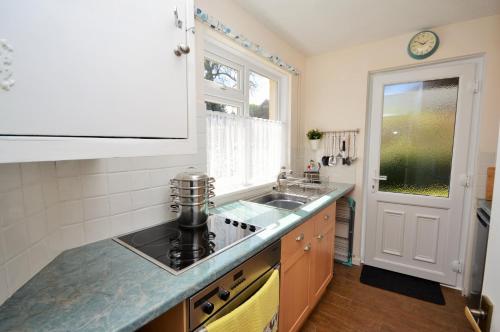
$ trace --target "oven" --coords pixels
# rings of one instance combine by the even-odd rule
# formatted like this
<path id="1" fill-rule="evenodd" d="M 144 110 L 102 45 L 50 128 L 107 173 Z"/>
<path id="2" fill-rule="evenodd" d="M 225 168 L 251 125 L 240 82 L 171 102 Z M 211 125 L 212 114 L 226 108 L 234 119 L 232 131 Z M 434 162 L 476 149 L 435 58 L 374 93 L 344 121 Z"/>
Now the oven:
<path id="1" fill-rule="evenodd" d="M 223 317 L 232 313 L 251 298 L 259 295 L 259 292 L 270 279 L 273 274 L 279 267 L 281 248 L 281 242 L 277 241 L 264 249 L 206 287 L 193 296 L 189 298 L 189 331 L 203 331 L 203 327 L 208 325 Z M 272 324 L 277 323 L 277 313 Z"/>

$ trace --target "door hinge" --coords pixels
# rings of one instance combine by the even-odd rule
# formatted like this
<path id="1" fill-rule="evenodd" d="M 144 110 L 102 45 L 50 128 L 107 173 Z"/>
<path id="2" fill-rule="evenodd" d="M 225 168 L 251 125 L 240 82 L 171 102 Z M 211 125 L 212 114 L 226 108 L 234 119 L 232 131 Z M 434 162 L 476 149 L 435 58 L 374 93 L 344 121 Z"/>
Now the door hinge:
<path id="1" fill-rule="evenodd" d="M 474 88 L 473 92 L 476 94 L 479 93 L 480 89 L 480 81 L 478 80 L 476 80 L 474 84 Z"/>
<path id="2" fill-rule="evenodd" d="M 454 260 L 452 263 L 452 269 L 453 271 L 458 273 L 462 273 L 463 267 L 463 266 L 462 262 L 458 260 Z"/>
<path id="3" fill-rule="evenodd" d="M 463 187 L 468 188 L 471 186 L 472 176 L 470 175 L 465 175 L 465 174 L 460 176 L 460 183 Z"/>

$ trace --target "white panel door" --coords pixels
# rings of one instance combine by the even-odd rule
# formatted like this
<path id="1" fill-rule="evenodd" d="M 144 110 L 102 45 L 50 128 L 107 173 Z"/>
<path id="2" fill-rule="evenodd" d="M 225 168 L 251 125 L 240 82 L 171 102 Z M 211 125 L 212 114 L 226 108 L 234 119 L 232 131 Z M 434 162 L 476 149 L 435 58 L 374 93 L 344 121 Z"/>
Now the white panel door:
<path id="1" fill-rule="evenodd" d="M 177 45 L 186 43 L 186 0 L 153 0 L 149 1 L 127 0 L 45 0 L 41 1 L 21 0 L 1 0 L 0 5 L 0 37 L 6 39 L 13 47 L 13 76 L 17 84 L 9 91 L 0 90 L 0 135 L 15 135 L 162 138 L 188 138 L 188 119 L 187 57 L 193 54 L 176 56 L 173 51 Z M 175 24 L 174 7 L 183 23 L 181 27 Z"/>
<path id="2" fill-rule="evenodd" d="M 456 265 L 459 257 L 462 212 L 465 191 L 464 180 L 467 173 L 467 162 L 476 68 L 473 63 L 450 63 L 406 70 L 378 73 L 372 76 L 369 149 L 368 163 L 369 171 L 366 220 L 365 264 L 453 285 L 457 283 Z"/>

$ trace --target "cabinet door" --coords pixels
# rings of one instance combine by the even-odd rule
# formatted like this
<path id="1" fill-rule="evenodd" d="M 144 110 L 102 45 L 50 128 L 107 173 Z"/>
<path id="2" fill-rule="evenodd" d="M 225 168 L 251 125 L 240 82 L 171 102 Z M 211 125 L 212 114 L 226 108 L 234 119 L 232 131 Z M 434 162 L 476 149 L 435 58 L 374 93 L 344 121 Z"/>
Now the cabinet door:
<path id="1" fill-rule="evenodd" d="M 297 331 L 305 320 L 310 310 L 309 296 L 310 292 L 310 251 L 304 251 L 299 255 L 294 256 L 294 259 L 282 264 L 281 275 L 280 303 L 279 326 L 279 331 L 287 332 L 292 331 Z"/>
<path id="2" fill-rule="evenodd" d="M 10 91 L 0 91 L 0 135 L 155 138 L 188 138 L 188 124 L 187 57 L 193 54 L 176 56 L 173 51 L 177 45 L 186 43 L 186 15 L 193 15 L 192 2 L 181 0 L 152 0 L 147 2 L 134 0 L 76 0 L 68 1 L 50 0 L 38 1 L 16 0 L 2 0 L 0 4 L 0 29 L 2 36 L 13 46 L 13 77 L 16 83 Z M 174 25 L 174 7 L 183 23 L 182 27 Z"/>
<path id="3" fill-rule="evenodd" d="M 320 232 L 315 233 L 312 245 L 311 282 L 311 290 L 310 294 L 311 298 L 310 301 L 312 306 L 314 306 L 320 298 L 331 280 L 333 275 L 333 259 L 334 237 L 334 229 L 330 228 L 326 233 Z"/>

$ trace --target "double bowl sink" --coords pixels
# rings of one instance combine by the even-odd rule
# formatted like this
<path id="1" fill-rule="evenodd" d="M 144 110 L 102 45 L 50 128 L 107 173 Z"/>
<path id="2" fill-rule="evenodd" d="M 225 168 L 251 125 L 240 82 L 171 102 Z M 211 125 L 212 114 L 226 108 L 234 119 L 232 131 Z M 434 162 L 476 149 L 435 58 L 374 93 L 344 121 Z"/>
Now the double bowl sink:
<path id="1" fill-rule="evenodd" d="M 276 192 L 272 192 L 247 200 L 248 201 L 273 207 L 290 210 L 295 210 L 299 208 L 303 205 L 313 200 L 309 197 L 286 193 Z"/>

